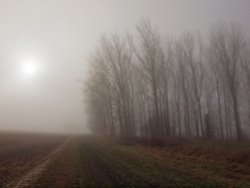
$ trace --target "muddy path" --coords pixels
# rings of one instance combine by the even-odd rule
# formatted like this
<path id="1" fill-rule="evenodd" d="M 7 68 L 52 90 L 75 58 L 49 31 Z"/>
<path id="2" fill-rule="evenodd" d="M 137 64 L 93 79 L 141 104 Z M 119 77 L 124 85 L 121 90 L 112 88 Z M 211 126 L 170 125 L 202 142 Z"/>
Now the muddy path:
<path id="1" fill-rule="evenodd" d="M 170 156 L 162 156 L 162 158 L 154 157 L 154 154 L 151 154 L 151 148 L 138 150 L 137 146 L 129 146 L 123 145 L 107 140 L 98 139 L 86 137 L 76 139 L 61 154 L 49 167 L 39 180 L 35 187 L 66 187 L 64 188 L 73 187 L 139 187 L 209 187 L 249 187 L 249 181 L 243 182 L 237 181 L 237 179 L 231 177 L 225 178 L 221 174 L 214 172 L 210 172 L 201 165 L 197 164 L 197 167 L 193 168 L 194 162 L 184 162 L 184 158 L 174 160 L 174 157 Z"/>
<path id="2" fill-rule="evenodd" d="M 67 143 L 52 152 L 37 165 L 29 171 L 14 181 L 9 187 L 19 187 L 42 188 L 52 187 L 55 188 L 76 188 L 81 187 L 86 188 L 99 187 L 97 188 L 108 187 L 120 188 L 131 187 L 137 188 L 146 187 L 224 187 L 250 187 L 250 173 L 246 166 L 236 166 L 238 170 L 236 171 L 228 167 L 228 164 L 215 159 L 208 159 L 184 154 L 182 155 L 158 148 L 136 145 L 124 145 L 106 138 L 100 138 L 88 136 L 72 137 Z"/>

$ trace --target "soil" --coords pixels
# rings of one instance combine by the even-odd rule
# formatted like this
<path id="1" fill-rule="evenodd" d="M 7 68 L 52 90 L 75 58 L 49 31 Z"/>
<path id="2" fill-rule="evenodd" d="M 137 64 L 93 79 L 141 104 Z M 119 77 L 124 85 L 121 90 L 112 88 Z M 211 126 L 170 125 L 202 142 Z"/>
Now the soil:
<path id="1" fill-rule="evenodd" d="M 156 147 L 141 145 L 126 145 L 110 139 L 84 135 L 86 136 L 75 136 L 68 139 L 62 138 L 41 140 L 25 146 L 21 145 L 11 151 L 6 152 L 0 155 L 2 169 L 13 169 L 12 174 L 5 174 L 1 170 L 2 187 L 16 187 L 45 188 L 50 187 L 54 188 L 89 187 L 96 187 L 100 188 L 105 187 L 133 187 L 137 188 L 146 187 L 243 187 L 250 187 L 250 169 L 248 156 L 249 152 L 245 146 L 239 149 L 224 149 L 224 151 L 222 146 L 219 150 L 193 144 L 170 145 L 165 147 Z M 7 163 L 8 159 L 15 164 Z M 21 161 L 17 169 L 17 161 Z M 223 154 L 228 156 L 221 156 Z M 4 157 L 5 155 L 10 157 Z"/>

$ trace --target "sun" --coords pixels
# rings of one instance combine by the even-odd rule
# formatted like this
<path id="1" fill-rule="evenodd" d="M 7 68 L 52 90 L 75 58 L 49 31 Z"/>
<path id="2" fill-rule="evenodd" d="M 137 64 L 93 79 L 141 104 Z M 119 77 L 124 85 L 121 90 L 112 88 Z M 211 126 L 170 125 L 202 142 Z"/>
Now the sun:
<path id="1" fill-rule="evenodd" d="M 34 75 L 36 71 L 35 66 L 32 64 L 27 64 L 23 65 L 23 73 L 27 75 Z"/>
<path id="2" fill-rule="evenodd" d="M 23 61 L 22 66 L 22 72 L 23 74 L 28 76 L 32 76 L 36 74 L 38 69 L 37 64 L 37 62 L 36 61 L 31 59 L 26 59 L 28 60 Z"/>

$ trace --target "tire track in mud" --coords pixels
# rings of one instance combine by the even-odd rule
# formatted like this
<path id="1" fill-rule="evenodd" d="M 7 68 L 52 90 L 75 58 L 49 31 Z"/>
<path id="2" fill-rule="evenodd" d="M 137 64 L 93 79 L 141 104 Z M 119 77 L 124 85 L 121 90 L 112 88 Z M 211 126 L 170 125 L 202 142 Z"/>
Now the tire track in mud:
<path id="1" fill-rule="evenodd" d="M 121 179 L 115 169 L 110 162 L 111 161 L 107 161 L 103 154 L 96 147 L 92 145 L 83 144 L 82 149 L 81 147 L 82 153 L 82 162 L 83 162 L 82 166 L 86 168 L 83 169 L 83 175 L 85 180 L 82 186 L 91 187 L 95 187 L 97 184 L 101 187 L 120 187 L 120 182 L 122 181 L 118 181 Z"/>
<path id="2" fill-rule="evenodd" d="M 128 157 L 128 159 L 126 155 L 117 155 L 117 153 L 111 149 L 110 151 L 106 144 L 102 144 L 90 141 L 82 140 L 79 144 L 81 148 L 81 154 L 82 166 L 84 167 L 83 174 L 83 178 L 84 180 L 81 186 L 84 187 L 159 187 L 159 182 L 152 180 L 151 177 L 144 172 L 145 168 L 142 167 L 144 166 L 139 164 L 141 159 L 136 156 Z"/>
<path id="3" fill-rule="evenodd" d="M 24 188 L 33 187 L 33 186 L 45 170 L 47 169 L 48 165 L 59 152 L 70 142 L 71 138 L 69 138 L 56 149 L 48 155 L 37 165 L 29 171 L 19 178 L 16 179 L 6 186 L 6 188 Z"/>
<path id="4" fill-rule="evenodd" d="M 128 152 L 131 150 L 125 146 L 119 145 L 115 146 L 104 141 L 97 141 L 89 139 L 83 139 L 79 141 L 81 159 L 83 170 L 83 182 L 79 187 L 118 187 L 122 188 L 127 187 L 188 187 L 214 187 L 213 183 L 206 182 L 195 177 L 177 168 L 168 165 L 162 164 L 150 157 L 148 158 L 141 155 L 135 152 Z M 122 150 L 124 146 L 126 149 Z"/>

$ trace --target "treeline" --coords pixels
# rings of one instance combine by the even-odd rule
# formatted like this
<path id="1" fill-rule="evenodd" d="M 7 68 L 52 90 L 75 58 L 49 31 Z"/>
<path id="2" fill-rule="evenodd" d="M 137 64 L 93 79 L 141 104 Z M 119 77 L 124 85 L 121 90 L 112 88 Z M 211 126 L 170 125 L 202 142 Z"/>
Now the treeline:
<path id="1" fill-rule="evenodd" d="M 176 39 L 168 36 L 162 36 L 158 30 L 154 28 L 148 20 L 144 20 L 137 25 L 135 34 L 102 36 L 99 44 L 89 58 L 90 70 L 85 86 L 85 93 L 87 98 L 89 117 L 89 126 L 94 133 L 114 135 L 118 136 L 125 140 L 130 140 L 137 137 L 149 140 L 160 140 L 171 137 L 200 138 L 234 140 L 240 141 L 247 138 L 250 125 L 250 42 L 237 24 L 227 25 L 223 23 L 214 24 L 208 35 L 186 33 Z"/>

